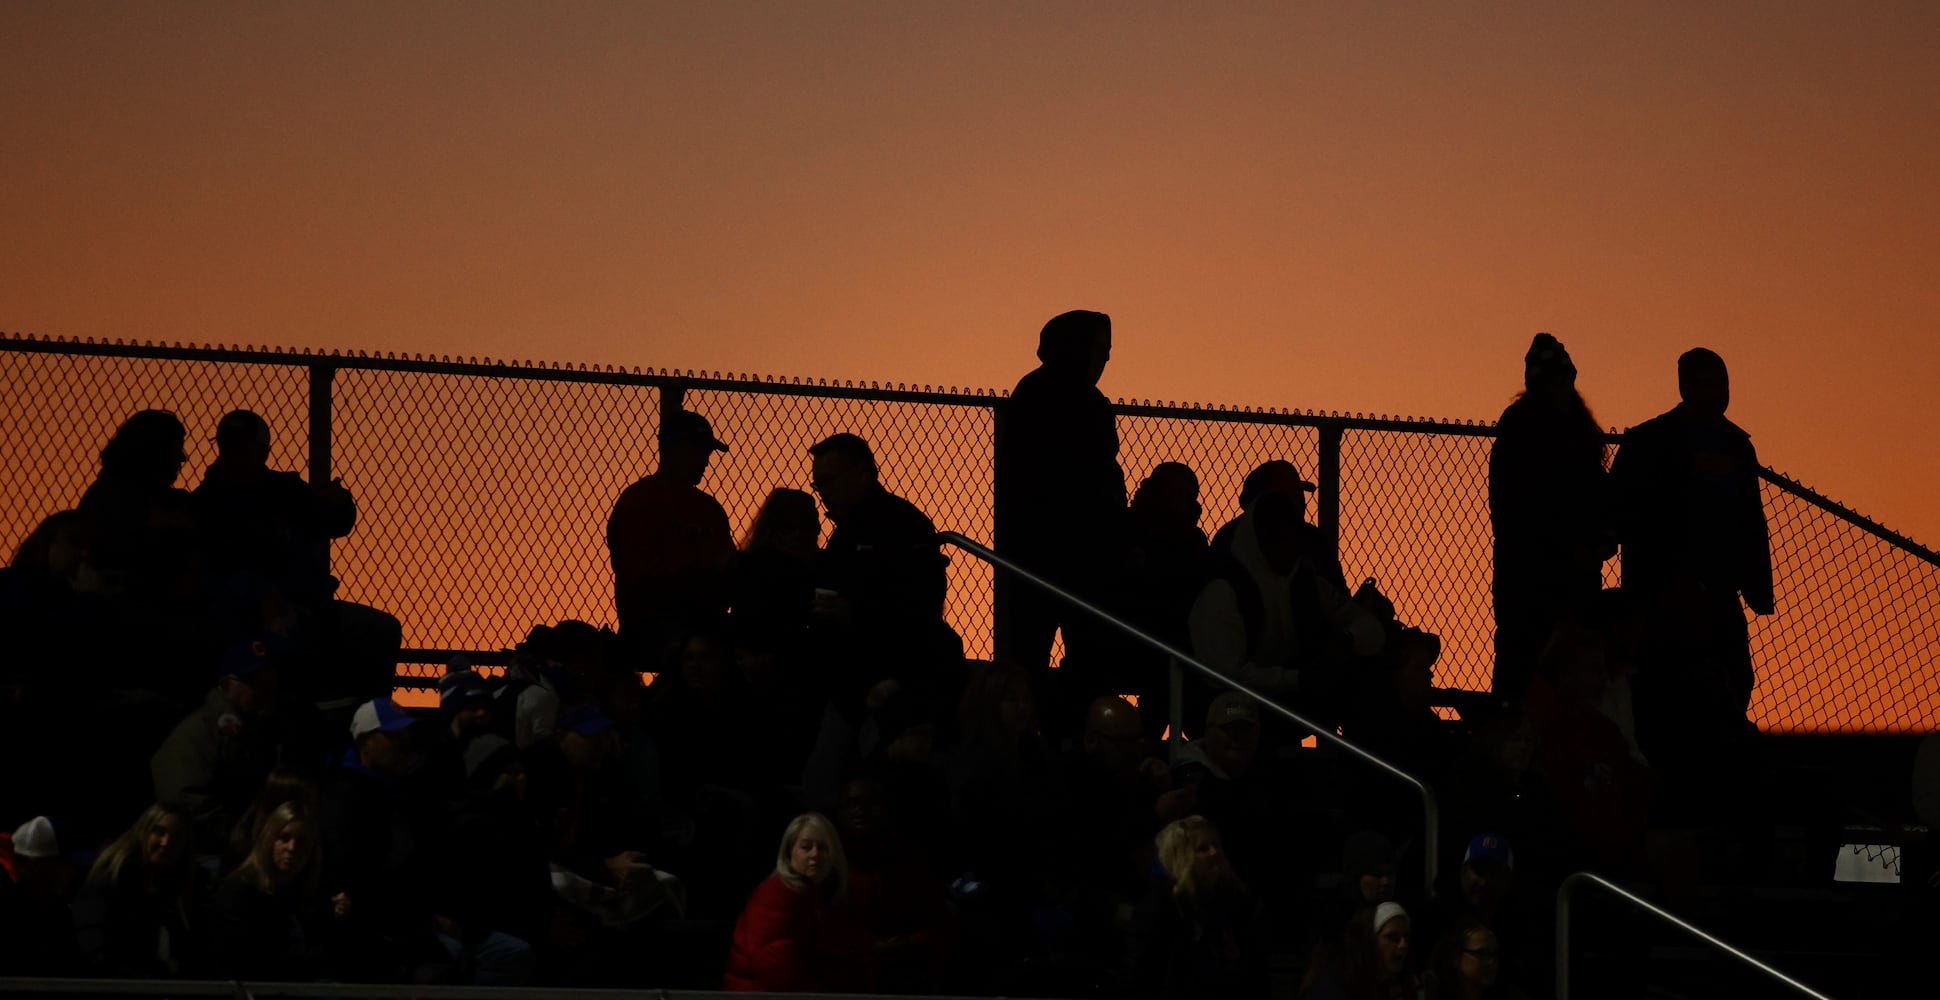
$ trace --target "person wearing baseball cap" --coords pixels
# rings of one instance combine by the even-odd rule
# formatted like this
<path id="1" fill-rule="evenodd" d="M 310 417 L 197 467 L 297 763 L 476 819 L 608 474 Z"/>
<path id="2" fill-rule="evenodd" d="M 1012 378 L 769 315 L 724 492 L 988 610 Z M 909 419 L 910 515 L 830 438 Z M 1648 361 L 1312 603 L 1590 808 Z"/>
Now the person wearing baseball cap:
<path id="1" fill-rule="evenodd" d="M 288 738 L 276 714 L 285 648 L 274 636 L 239 639 L 226 647 L 216 668 L 216 683 L 206 694 L 201 706 L 181 720 L 150 760 L 156 800 L 178 804 L 192 820 L 197 853 L 219 853 L 226 844 L 230 830 L 250 806 L 257 790 L 269 775 Z"/>
<path id="2" fill-rule="evenodd" d="M 1314 525 L 1306 520 L 1307 496 L 1317 490 L 1316 485 L 1307 479 L 1293 462 L 1283 459 L 1271 459 L 1254 468 L 1244 479 L 1238 497 L 1242 513 L 1220 527 L 1211 538 L 1211 550 L 1216 558 L 1231 557 L 1243 518 L 1255 510 L 1261 497 L 1272 494 L 1288 497 L 1301 512 L 1301 518 L 1295 530 L 1300 557 L 1311 564 L 1322 577 L 1344 591 L 1348 589 L 1335 544 Z"/>
<path id="3" fill-rule="evenodd" d="M 703 416 L 683 409 L 668 414 L 659 432 L 660 458 L 658 469 L 631 484 L 616 501 L 607 524 L 607 540 L 614 576 L 616 611 L 622 636 L 636 649 L 652 648 L 696 625 L 710 623 L 727 612 L 729 567 L 735 551 L 726 511 L 717 500 L 699 488 L 713 455 L 729 450 Z"/>

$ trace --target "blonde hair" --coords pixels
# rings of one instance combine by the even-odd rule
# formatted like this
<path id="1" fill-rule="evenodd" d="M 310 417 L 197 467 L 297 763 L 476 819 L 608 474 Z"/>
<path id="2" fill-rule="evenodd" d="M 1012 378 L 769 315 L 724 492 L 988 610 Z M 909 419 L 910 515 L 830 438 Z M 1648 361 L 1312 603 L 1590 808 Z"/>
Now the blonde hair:
<path id="1" fill-rule="evenodd" d="M 318 861 L 319 847 L 316 822 L 307 808 L 296 802 L 285 802 L 266 815 L 257 827 L 252 848 L 248 856 L 230 877 L 244 879 L 263 892 L 272 893 L 276 891 L 281 880 L 274 863 L 275 844 L 283 829 L 293 823 L 301 824 L 303 828 L 290 878 L 306 893 L 313 891 L 318 883 Z"/>
<path id="2" fill-rule="evenodd" d="M 794 846 L 805 832 L 817 834 L 824 840 L 829 852 L 830 877 L 827 883 L 830 896 L 842 894 L 847 885 L 847 863 L 841 840 L 833 824 L 821 813 L 809 812 L 795 817 L 786 828 L 778 847 L 775 874 L 792 889 L 798 892 L 807 891 L 812 884 L 808 878 L 793 868 L 791 857 Z"/>
<path id="3" fill-rule="evenodd" d="M 167 816 L 187 820 L 187 816 L 180 808 L 164 803 L 155 803 L 145 809 L 132 826 L 101 852 L 91 868 L 88 877 L 90 882 L 112 884 L 118 881 L 124 867 L 130 859 L 145 859 L 147 839 Z M 183 849 L 178 867 L 183 870 L 177 874 L 185 874 L 193 862 L 190 851 Z M 189 824 L 184 821 L 174 835 L 185 840 L 190 836 Z M 187 893 L 188 880 L 184 880 L 183 893 Z"/>
<path id="4" fill-rule="evenodd" d="M 1193 896 L 1201 888 L 1195 883 L 1194 870 L 1195 843 L 1202 835 L 1218 840 L 1218 830 L 1210 821 L 1199 815 L 1194 815 L 1169 823 L 1155 837 L 1158 860 L 1174 882 L 1172 891 L 1174 896 Z"/>

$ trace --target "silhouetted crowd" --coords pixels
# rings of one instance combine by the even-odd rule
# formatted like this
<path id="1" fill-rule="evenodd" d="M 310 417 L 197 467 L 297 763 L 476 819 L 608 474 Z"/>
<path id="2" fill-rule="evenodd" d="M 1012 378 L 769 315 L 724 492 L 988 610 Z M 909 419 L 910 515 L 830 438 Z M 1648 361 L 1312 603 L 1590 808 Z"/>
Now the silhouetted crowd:
<path id="1" fill-rule="evenodd" d="M 25 540 L 0 582 L 7 748 L 0 845 L 0 974 L 1124 997 L 1485 998 L 1547 995 L 1553 983 L 1554 889 L 1572 871 L 1655 877 L 1686 862 L 1676 831 L 1742 819 L 1757 733 L 1745 717 L 1753 682 L 1743 612 L 1772 613 L 1771 560 L 1749 437 L 1728 420 L 1724 362 L 1701 348 L 1679 359 L 1680 405 L 1630 432 L 1612 463 L 1562 343 L 1539 334 L 1489 458 L 1498 654 L 1491 693 L 1436 688 L 1440 642 L 1367 581 L 1351 587 L 1332 536 L 1307 519 L 1312 484 L 1290 460 L 1267 461 L 1245 478 L 1238 518 L 1204 533 L 1197 476 L 1184 460 L 1157 464 L 1128 496 L 1113 412 L 1097 386 L 1111 354 L 1108 317 L 1072 311 L 1045 325 L 1033 369 L 995 415 L 995 549 L 1051 584 L 1210 667 L 1222 680 L 1169 668 L 1169 655 L 1053 592 L 1000 570 L 994 659 L 970 660 L 944 612 L 947 562 L 930 516 L 884 487 L 870 443 L 845 432 L 804 447 L 810 489 L 775 488 L 740 543 L 704 483 L 711 457 L 731 447 L 699 413 L 671 411 L 658 429 L 659 465 L 618 496 L 607 525 L 618 628 L 567 620 L 532 627 L 502 669 L 451 662 L 432 711 L 408 711 L 391 698 L 402 630 L 393 616 L 336 598 L 327 545 L 353 531 L 357 509 L 347 489 L 267 468 L 272 429 L 251 411 L 230 412 L 214 431 L 220 454 L 192 491 L 179 487 L 188 430 L 168 412 L 135 413 L 103 448 L 97 482 Z M 1425 885 L 1423 809 L 1411 789 L 1327 743 L 1336 732 L 1436 789 L 1439 883 Z M 1622 549 L 1625 586 L 1605 589 L 1603 565 Z"/>

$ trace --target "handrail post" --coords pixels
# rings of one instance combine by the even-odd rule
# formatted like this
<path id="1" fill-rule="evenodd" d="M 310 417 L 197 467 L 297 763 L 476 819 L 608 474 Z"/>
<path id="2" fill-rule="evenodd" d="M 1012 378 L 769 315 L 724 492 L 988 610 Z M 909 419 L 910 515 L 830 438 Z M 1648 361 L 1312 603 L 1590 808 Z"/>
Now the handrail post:
<path id="1" fill-rule="evenodd" d="M 1319 424 L 1318 459 L 1316 473 L 1316 524 L 1327 540 L 1331 551 L 1338 553 L 1340 546 L 1340 505 L 1342 427 L 1335 423 Z"/>
<path id="2" fill-rule="evenodd" d="M 1176 657 L 1168 656 L 1168 696 L 1169 721 L 1167 742 L 1169 750 L 1175 750 L 1183 744 L 1184 697 L 1184 683 L 1183 668 Z"/>
<path id="3" fill-rule="evenodd" d="M 684 396 L 686 385 L 677 382 L 661 386 L 659 390 L 659 427 L 662 432 L 671 424 L 672 418 L 684 408 Z M 656 444 L 656 468 L 660 468 L 665 458 L 661 442 L 665 439 L 657 437 Z"/>
<path id="4" fill-rule="evenodd" d="M 333 383 L 337 368 L 331 365 L 313 364 L 308 367 L 308 463 L 309 481 L 314 487 L 328 484 L 333 479 L 333 428 L 334 410 Z M 330 561 L 333 546 L 330 540 L 325 539 L 321 546 L 325 572 L 331 572 Z"/>

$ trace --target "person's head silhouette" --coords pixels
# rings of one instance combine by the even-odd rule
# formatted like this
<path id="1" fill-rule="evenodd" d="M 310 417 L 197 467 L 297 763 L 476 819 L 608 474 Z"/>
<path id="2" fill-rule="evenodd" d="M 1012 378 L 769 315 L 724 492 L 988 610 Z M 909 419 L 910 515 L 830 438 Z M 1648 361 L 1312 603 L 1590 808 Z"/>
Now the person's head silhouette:
<path id="1" fill-rule="evenodd" d="M 850 433 L 838 433 L 822 440 L 809 449 L 812 458 L 811 487 L 822 500 L 831 518 L 839 519 L 871 494 L 879 482 L 878 466 L 869 445 L 860 437 Z"/>
<path id="2" fill-rule="evenodd" d="M 1574 389 L 1577 371 L 1565 347 L 1552 334 L 1538 332 L 1525 356 L 1525 389 L 1528 393 L 1551 399 L 1566 398 Z"/>
<path id="3" fill-rule="evenodd" d="M 1706 415 L 1722 416 L 1728 408 L 1730 399 L 1728 372 L 1724 361 L 1716 352 L 1700 347 L 1686 352 L 1678 358 L 1678 376 L 1680 396 L 1687 407 Z"/>
<path id="4" fill-rule="evenodd" d="M 1054 317 L 1042 328 L 1037 356 L 1047 368 L 1083 378 L 1088 384 L 1096 385 L 1109 361 L 1111 346 L 1111 318 L 1105 313 L 1085 310 L 1072 310 Z"/>
<path id="5" fill-rule="evenodd" d="M 261 416 L 247 409 L 237 409 L 226 414 L 218 424 L 215 436 L 219 459 L 225 463 L 251 467 L 266 466 L 270 451 L 271 434 L 269 426 Z"/>
<path id="6" fill-rule="evenodd" d="M 715 436 L 708 421 L 699 414 L 685 410 L 679 410 L 669 415 L 658 434 L 661 452 L 660 473 L 677 482 L 692 486 L 699 485 L 714 452 L 726 452 L 728 447 Z"/>
<path id="7" fill-rule="evenodd" d="M 186 430 L 180 420 L 171 412 L 160 410 L 142 410 L 131 416 L 117 430 L 100 455 L 102 472 L 127 480 L 163 487 L 172 486 L 187 458 L 185 450 Z"/>

